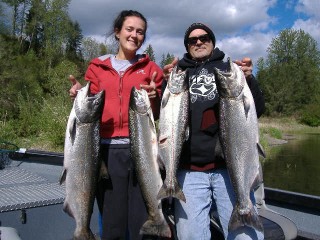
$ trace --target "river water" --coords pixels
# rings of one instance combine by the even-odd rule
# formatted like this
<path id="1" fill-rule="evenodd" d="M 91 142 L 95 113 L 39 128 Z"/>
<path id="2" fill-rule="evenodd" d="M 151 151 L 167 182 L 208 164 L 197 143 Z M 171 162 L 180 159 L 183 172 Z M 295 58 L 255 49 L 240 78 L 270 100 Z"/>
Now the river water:
<path id="1" fill-rule="evenodd" d="M 266 187 L 274 188 L 296 192 L 320 196 L 320 134 L 306 134 L 302 135 L 298 135 L 293 139 L 288 141 L 288 143 L 281 145 L 273 146 L 269 155 L 266 159 L 262 160 L 263 171 L 264 175 L 264 182 Z"/>

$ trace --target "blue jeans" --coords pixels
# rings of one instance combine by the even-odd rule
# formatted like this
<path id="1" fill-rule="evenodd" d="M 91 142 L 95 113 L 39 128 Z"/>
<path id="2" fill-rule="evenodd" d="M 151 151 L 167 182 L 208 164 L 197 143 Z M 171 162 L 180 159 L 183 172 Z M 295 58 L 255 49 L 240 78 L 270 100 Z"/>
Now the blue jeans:
<path id="1" fill-rule="evenodd" d="M 234 232 L 228 232 L 228 225 L 235 201 L 235 196 L 228 173 L 227 169 L 216 169 L 203 172 L 184 170 L 179 170 L 177 176 L 179 183 L 182 188 L 186 198 L 186 203 L 175 199 L 175 218 L 177 234 L 179 240 L 211 240 L 210 225 L 210 211 L 213 206 L 217 207 L 218 216 L 224 232 L 225 239 L 235 239 L 239 240 L 250 239 L 264 239 L 263 233 L 256 231 L 252 228 L 247 226 L 239 229 Z M 252 193 L 252 199 L 254 199 L 253 191 Z"/>

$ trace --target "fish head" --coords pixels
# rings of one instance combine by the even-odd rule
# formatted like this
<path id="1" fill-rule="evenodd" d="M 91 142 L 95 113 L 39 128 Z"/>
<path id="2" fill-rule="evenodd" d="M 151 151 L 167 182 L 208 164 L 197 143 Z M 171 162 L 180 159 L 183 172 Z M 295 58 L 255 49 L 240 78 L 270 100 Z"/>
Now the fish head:
<path id="1" fill-rule="evenodd" d="M 90 91 L 90 81 L 89 83 L 78 91 L 74 104 L 76 118 L 81 122 L 84 123 L 89 123 L 95 121 L 100 118 L 103 110 L 105 94 L 105 91 L 103 90 L 96 94 L 91 94 Z"/>
<path id="2" fill-rule="evenodd" d="M 175 66 L 170 74 L 170 76 L 168 80 L 168 88 L 171 93 L 176 94 L 177 94 L 186 90 L 187 88 L 187 83 L 185 80 L 186 75 L 186 71 L 183 71 L 176 66 Z"/>
<path id="3" fill-rule="evenodd" d="M 148 95 L 145 89 L 138 90 L 137 88 L 133 87 L 132 87 L 131 91 L 129 107 L 134 111 L 139 113 L 140 114 L 146 114 L 149 110 L 151 106 L 150 107 L 150 103 Z"/>
<path id="4" fill-rule="evenodd" d="M 220 97 L 227 98 L 236 98 L 240 96 L 243 90 L 245 83 L 246 80 L 244 74 L 238 65 L 232 62 L 230 58 L 228 58 L 228 65 L 226 71 L 222 71 L 216 68 L 214 70 L 216 81 L 218 93 L 219 93 Z"/>

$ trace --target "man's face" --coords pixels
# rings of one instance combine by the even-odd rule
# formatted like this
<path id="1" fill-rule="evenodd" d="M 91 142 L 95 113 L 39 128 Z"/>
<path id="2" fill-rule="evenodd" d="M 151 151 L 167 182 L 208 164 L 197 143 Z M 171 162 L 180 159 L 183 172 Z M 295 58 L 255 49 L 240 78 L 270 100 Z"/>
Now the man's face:
<path id="1" fill-rule="evenodd" d="M 190 34 L 188 38 L 188 51 L 192 58 L 198 61 L 203 61 L 209 58 L 214 48 L 213 44 L 207 32 L 202 29 L 194 29 Z"/>

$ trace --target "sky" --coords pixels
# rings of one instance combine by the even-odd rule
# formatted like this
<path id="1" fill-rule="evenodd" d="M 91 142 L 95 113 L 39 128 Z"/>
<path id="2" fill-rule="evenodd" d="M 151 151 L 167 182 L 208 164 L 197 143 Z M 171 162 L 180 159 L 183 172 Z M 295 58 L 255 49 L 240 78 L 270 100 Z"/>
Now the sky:
<path id="1" fill-rule="evenodd" d="M 146 18 L 148 22 L 147 36 L 146 41 L 139 52 L 143 52 L 150 43 L 155 53 L 156 62 L 159 63 L 163 54 L 169 53 L 181 59 L 185 51 L 183 40 L 185 30 L 194 22 L 200 22 L 209 26 L 213 31 L 216 37 L 216 46 L 234 60 L 249 56 L 255 65 L 258 58 L 267 56 L 267 50 L 272 40 L 284 29 L 301 29 L 312 36 L 318 43 L 318 49 L 320 49 L 320 0 L 224 0 L 218 1 L 206 0 L 95 0 L 71 0 L 69 7 L 69 13 L 72 20 L 79 23 L 84 37 L 94 37 L 97 41 L 106 42 L 106 35 L 111 31 L 113 21 L 120 11 L 132 9 L 141 12 Z"/>

